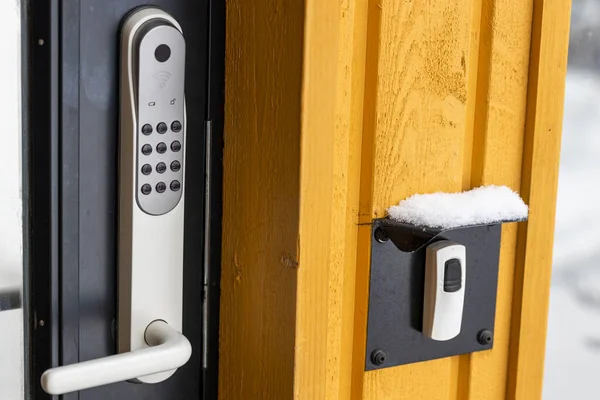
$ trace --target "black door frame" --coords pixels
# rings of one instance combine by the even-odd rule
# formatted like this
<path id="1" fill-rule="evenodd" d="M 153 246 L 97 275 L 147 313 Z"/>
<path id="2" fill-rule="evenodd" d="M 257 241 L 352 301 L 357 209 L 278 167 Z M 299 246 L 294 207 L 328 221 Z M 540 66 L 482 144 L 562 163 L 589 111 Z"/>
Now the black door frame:
<path id="1" fill-rule="evenodd" d="M 64 166 L 76 164 L 79 149 L 72 145 L 78 141 L 77 116 L 64 105 L 70 93 L 64 86 L 70 83 L 63 81 L 63 66 L 78 62 L 79 33 L 71 34 L 73 29 L 79 29 L 79 15 L 74 13 L 79 0 L 60 0 L 42 1 L 28 0 L 22 2 L 23 40 L 23 126 L 24 182 L 23 186 L 24 208 L 24 257 L 25 263 L 24 310 L 26 318 L 26 399 L 51 399 L 43 391 L 39 383 L 41 374 L 48 368 L 77 359 L 78 345 L 73 347 L 71 333 L 64 331 L 62 322 L 64 318 L 79 318 L 78 304 L 69 300 L 79 293 L 72 276 L 77 278 L 79 250 L 77 246 L 78 222 L 68 218 L 70 209 L 78 203 L 78 171 Z M 217 399 L 218 387 L 218 352 L 220 276 L 223 132 L 224 114 L 225 0 L 208 0 L 208 51 L 206 107 L 206 127 L 212 130 L 210 191 L 210 283 L 203 293 L 209 307 L 207 315 L 197 316 L 208 323 L 203 329 L 207 330 L 206 365 L 198 379 L 202 381 L 200 399 Z M 194 240 L 204 240 L 203 226 L 191 227 L 186 222 L 186 235 L 190 233 Z M 76 399 L 77 395 L 67 395 L 65 399 Z"/>

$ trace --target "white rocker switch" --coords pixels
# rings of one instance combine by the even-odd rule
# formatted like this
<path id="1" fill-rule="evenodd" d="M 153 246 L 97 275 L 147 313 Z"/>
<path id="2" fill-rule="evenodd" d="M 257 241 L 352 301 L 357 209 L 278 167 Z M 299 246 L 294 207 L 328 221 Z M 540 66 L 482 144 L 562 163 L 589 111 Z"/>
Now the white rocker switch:
<path id="1" fill-rule="evenodd" d="M 465 246 L 443 239 L 428 246 L 426 252 L 423 324 L 423 334 L 431 339 L 439 341 L 446 341 L 455 337 L 460 333 L 462 321 L 466 276 L 466 250 Z"/>

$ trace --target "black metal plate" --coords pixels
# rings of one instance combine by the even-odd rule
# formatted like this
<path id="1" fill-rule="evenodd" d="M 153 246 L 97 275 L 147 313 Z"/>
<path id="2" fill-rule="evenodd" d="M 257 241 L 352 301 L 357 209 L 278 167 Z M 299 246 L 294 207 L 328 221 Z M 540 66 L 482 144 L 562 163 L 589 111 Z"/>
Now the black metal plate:
<path id="1" fill-rule="evenodd" d="M 493 333 L 495 313 L 501 228 L 501 224 L 464 227 L 445 231 L 412 226 L 394 222 L 387 219 L 373 220 L 370 283 L 365 371 L 412 363 L 483 350 L 492 349 L 493 342 L 482 346 L 477 339 L 478 333 L 485 328 Z M 466 289 L 461 333 L 455 338 L 448 341 L 435 341 L 424 336 L 421 331 L 424 287 L 425 250 L 427 245 L 438 240 L 451 240 L 465 245 L 467 249 Z M 385 361 L 380 365 L 372 364 L 371 355 L 377 349 L 385 351 Z M 390 240 L 380 243 L 382 231 Z"/>

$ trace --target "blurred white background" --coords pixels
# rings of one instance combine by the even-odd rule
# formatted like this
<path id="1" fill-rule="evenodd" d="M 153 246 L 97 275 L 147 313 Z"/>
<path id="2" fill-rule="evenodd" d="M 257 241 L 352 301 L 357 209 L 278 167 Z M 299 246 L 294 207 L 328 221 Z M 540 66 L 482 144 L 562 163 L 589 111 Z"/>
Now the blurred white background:
<path id="1" fill-rule="evenodd" d="M 19 0 L 0 0 L 0 14 L 3 20 L 0 26 L 0 53 L 4 55 L 0 68 L 0 86 L 2 90 L 0 98 L 0 118 L 2 122 L 2 161 L 3 165 L 0 174 L 0 294 L 21 289 L 23 268 L 22 257 L 22 236 L 21 155 L 21 133 L 20 104 L 21 77 L 20 24 Z M 23 399 L 23 316 L 22 309 L 0 310 L 0 399 L 4 400 Z"/>
<path id="2" fill-rule="evenodd" d="M 572 9 L 568 70 L 567 74 L 555 237 L 553 271 L 545 367 L 544 400 L 575 399 L 600 399 L 600 0 L 572 0 Z"/>

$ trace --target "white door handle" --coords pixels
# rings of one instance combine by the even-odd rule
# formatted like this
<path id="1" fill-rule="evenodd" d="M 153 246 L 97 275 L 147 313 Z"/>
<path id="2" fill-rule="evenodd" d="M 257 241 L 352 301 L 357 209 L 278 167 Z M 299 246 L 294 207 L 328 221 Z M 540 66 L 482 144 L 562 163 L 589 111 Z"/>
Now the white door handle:
<path id="1" fill-rule="evenodd" d="M 190 343 L 187 338 L 172 328 L 164 321 L 156 320 L 149 324 L 145 332 L 145 340 L 150 347 L 142 349 L 70 365 L 53 368 L 46 371 L 41 378 L 41 383 L 44 390 L 51 395 L 58 395 L 136 378 L 157 373 L 175 370 L 183 365 L 189 360 L 192 350 Z"/>

